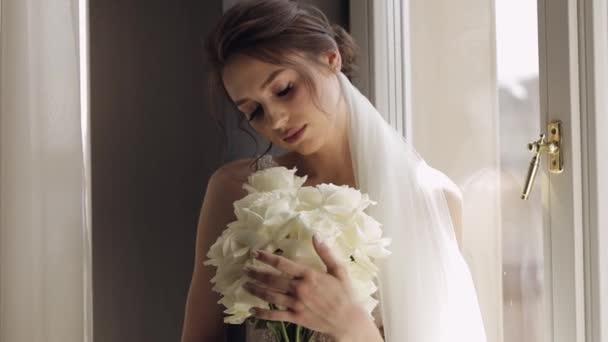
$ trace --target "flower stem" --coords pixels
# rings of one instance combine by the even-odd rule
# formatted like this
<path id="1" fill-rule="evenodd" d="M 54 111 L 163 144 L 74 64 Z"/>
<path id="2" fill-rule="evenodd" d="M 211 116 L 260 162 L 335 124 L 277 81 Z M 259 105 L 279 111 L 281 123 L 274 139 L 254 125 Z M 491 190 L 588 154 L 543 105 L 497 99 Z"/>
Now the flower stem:
<path id="1" fill-rule="evenodd" d="M 296 342 L 301 342 L 301 338 L 300 338 L 302 327 L 301 325 L 297 325 L 296 331 L 295 336 L 296 334 Z"/>
<path id="2" fill-rule="evenodd" d="M 311 330 L 308 331 L 307 342 L 313 341 L 312 340 L 315 335 L 315 331 Z"/>
<path id="3" fill-rule="evenodd" d="M 288 336 L 286 329 L 285 324 L 282 320 L 280 323 L 281 327 L 281 331 L 284 338 L 284 342 L 290 342 L 289 334 Z"/>
<path id="4" fill-rule="evenodd" d="M 273 322 L 268 321 L 264 322 L 266 323 L 267 328 L 271 331 L 278 341 L 280 340 L 281 336 L 277 329 L 277 328 Z"/>

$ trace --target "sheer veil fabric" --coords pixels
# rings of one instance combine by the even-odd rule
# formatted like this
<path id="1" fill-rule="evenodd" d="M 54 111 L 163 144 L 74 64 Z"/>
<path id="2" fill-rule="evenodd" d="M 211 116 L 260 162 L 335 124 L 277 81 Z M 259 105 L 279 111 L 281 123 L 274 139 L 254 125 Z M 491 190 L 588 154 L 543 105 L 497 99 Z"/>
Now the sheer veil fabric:
<path id="1" fill-rule="evenodd" d="M 386 342 L 445 342 L 450 341 L 485 342 L 486 338 L 476 293 L 469 269 L 459 250 L 443 189 L 456 187 L 445 175 L 427 165 L 409 142 L 388 124 L 366 97 L 359 92 L 343 73 L 339 71 L 338 76 L 342 92 L 349 108 L 348 123 L 350 149 L 357 186 L 379 204 L 368 208 L 368 212 L 383 225 L 384 235 L 392 239 L 391 249 L 392 255 L 380 261 L 379 292 L 382 319 Z"/>

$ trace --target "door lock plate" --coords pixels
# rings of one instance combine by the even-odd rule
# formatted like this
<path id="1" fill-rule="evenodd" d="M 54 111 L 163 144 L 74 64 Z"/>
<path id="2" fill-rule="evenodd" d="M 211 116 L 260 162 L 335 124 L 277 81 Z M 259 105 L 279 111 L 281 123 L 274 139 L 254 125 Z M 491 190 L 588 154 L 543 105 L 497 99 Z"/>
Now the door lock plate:
<path id="1" fill-rule="evenodd" d="M 562 137 L 561 122 L 559 121 L 555 121 L 548 124 L 548 138 L 547 140 L 548 144 L 555 144 L 556 148 L 549 151 L 548 155 L 549 171 L 553 173 L 562 173 L 564 169 L 563 166 L 563 155 L 561 149 L 561 135 Z"/>

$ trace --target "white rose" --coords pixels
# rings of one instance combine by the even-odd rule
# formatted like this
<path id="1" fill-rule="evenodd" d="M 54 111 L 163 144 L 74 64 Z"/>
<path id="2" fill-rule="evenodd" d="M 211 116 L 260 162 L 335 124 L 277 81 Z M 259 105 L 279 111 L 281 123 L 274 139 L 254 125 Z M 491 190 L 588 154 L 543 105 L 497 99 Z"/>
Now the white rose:
<path id="1" fill-rule="evenodd" d="M 289 239 L 285 239 L 277 242 L 277 247 L 281 249 L 283 256 L 298 263 L 303 264 L 321 272 L 325 272 L 326 269 L 324 264 L 316 252 L 312 243 L 312 239 L 307 240 Z"/>
<path id="2" fill-rule="evenodd" d="M 302 226 L 308 228 L 303 231 L 312 237 L 313 233 L 317 232 L 322 241 L 335 238 L 342 233 L 344 226 L 343 222 L 337 219 L 333 216 L 327 213 L 323 208 L 300 212 L 296 219 Z"/>
<path id="3" fill-rule="evenodd" d="M 241 244 L 236 240 L 234 239 L 235 231 L 227 228 L 211 247 L 207 255 L 207 257 L 210 259 L 204 263 L 215 266 L 219 266 L 221 262 L 222 263 L 227 259 L 238 258 L 242 254 L 241 250 L 246 247 Z"/>
<path id="4" fill-rule="evenodd" d="M 268 229 L 275 229 L 280 227 L 297 215 L 293 207 L 295 199 L 286 196 L 277 191 L 270 193 L 253 193 L 234 203 L 235 214 L 238 220 L 248 229 L 257 231 L 260 227 L 264 227 Z"/>
<path id="5" fill-rule="evenodd" d="M 288 169 L 284 167 L 272 167 L 263 170 L 257 171 L 248 177 L 248 182 L 243 185 L 243 189 L 247 190 L 249 193 L 264 192 L 270 192 L 276 190 L 287 191 L 296 190 L 304 184 L 308 176 L 300 177 L 295 175 L 297 168 Z"/>
<path id="6" fill-rule="evenodd" d="M 323 204 L 323 196 L 320 191 L 317 187 L 303 187 L 297 190 L 296 196 L 298 203 L 296 210 L 300 211 L 304 211 L 311 210 L 318 208 Z"/>
<path id="7" fill-rule="evenodd" d="M 249 310 L 253 307 L 263 307 L 268 308 L 268 304 L 264 301 L 246 291 L 243 286 L 248 280 L 247 278 L 243 277 L 225 289 L 225 293 L 221 300 L 217 303 L 224 305 L 227 309 L 223 312 L 230 316 L 225 317 L 224 322 L 232 324 L 239 324 L 243 323 L 245 319 L 251 316 Z"/>
<path id="8" fill-rule="evenodd" d="M 362 195 L 360 191 L 345 185 L 339 186 L 329 183 L 331 184 L 320 184 L 316 186 L 322 197 L 322 205 L 324 209 L 333 214 L 342 217 L 347 218 L 359 211 L 363 210 L 372 204 L 376 204 L 376 202 L 369 200 L 368 195 Z"/>
<path id="9" fill-rule="evenodd" d="M 358 302 L 363 305 L 363 306 L 371 317 L 371 313 L 378 303 L 378 301 L 372 296 L 378 289 L 374 281 L 375 275 L 367 271 L 356 263 L 352 261 L 347 268 L 348 275 L 351 281 L 351 286 Z"/>

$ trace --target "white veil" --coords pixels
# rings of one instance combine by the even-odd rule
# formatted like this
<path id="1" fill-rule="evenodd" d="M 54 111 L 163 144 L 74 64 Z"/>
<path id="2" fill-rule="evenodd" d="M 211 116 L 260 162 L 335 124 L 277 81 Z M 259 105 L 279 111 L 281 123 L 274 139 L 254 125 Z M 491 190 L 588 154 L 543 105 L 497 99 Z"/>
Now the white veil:
<path id="1" fill-rule="evenodd" d="M 344 97 L 350 110 L 349 121 L 349 139 L 356 184 L 378 204 L 369 208 L 369 214 L 383 224 L 384 235 L 393 239 L 390 248 L 392 255 L 380 262 L 379 290 L 382 320 L 386 342 L 445 342 L 450 341 L 485 342 L 486 338 L 475 289 L 468 267 L 459 250 L 444 193 L 445 188 L 454 185 L 446 176 L 426 164 L 408 142 L 393 128 L 388 124 L 366 97 L 359 92 L 343 73 L 339 71 L 338 76 Z"/>

